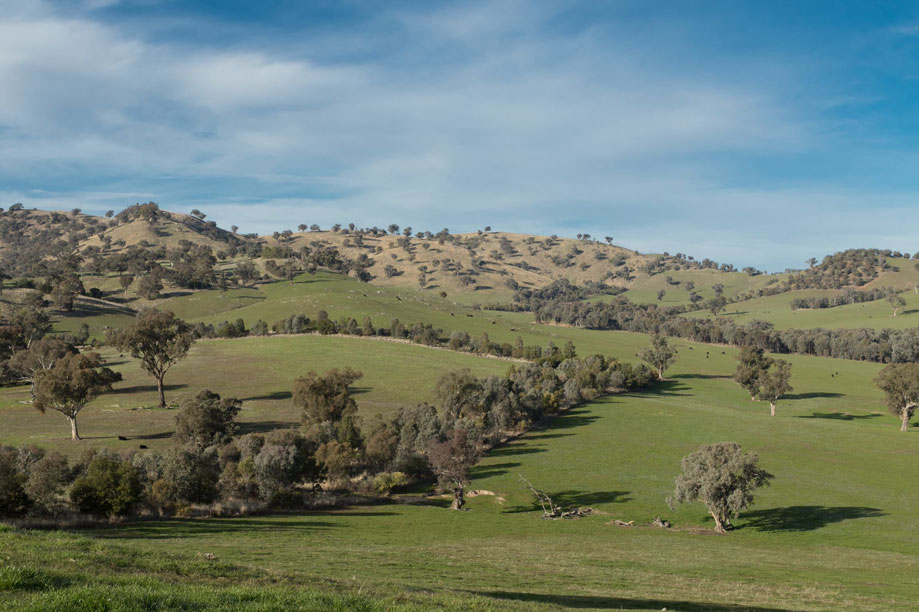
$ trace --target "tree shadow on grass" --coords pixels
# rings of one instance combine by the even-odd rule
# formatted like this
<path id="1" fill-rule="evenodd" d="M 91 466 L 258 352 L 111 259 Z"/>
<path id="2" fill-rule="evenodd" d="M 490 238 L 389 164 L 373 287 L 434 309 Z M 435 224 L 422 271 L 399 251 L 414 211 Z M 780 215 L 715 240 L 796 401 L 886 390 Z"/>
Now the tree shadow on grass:
<path id="1" fill-rule="evenodd" d="M 467 591 L 472 594 L 484 597 L 512 601 L 555 605 L 566 609 L 603 609 L 618 610 L 622 609 L 639 610 L 678 610 L 682 612 L 792 612 L 789 609 L 751 606 L 738 604 L 721 604 L 661 599 L 628 598 L 616 597 L 548 594 L 504 591 Z"/>
<path id="2" fill-rule="evenodd" d="M 591 507 L 601 504 L 630 502 L 629 491 L 579 491 L 570 489 L 555 492 L 545 491 L 555 504 L 565 510 L 577 507 Z M 530 504 L 508 507 L 502 512 L 511 513 L 521 513 L 537 511 L 542 511 L 542 506 L 535 498 Z"/>
<path id="3" fill-rule="evenodd" d="M 850 421 L 855 420 L 860 420 L 876 418 L 883 415 L 877 413 L 857 415 L 847 413 L 837 412 L 825 413 L 815 412 L 810 415 L 804 415 L 798 416 L 798 418 L 813 419 L 824 419 Z"/>
<path id="4" fill-rule="evenodd" d="M 239 435 L 259 433 L 268 433 L 277 430 L 298 428 L 301 425 L 297 422 L 291 421 L 281 421 L 271 420 L 269 421 L 243 422 L 238 422 L 239 430 Z"/>
<path id="5" fill-rule="evenodd" d="M 518 467 L 522 464 L 518 462 L 506 462 L 504 463 L 500 463 L 485 465 L 475 466 L 471 469 L 470 474 L 471 478 L 480 479 L 506 474 L 510 468 Z"/>
<path id="6" fill-rule="evenodd" d="M 534 440 L 553 439 L 575 435 L 577 434 L 572 433 L 553 433 L 543 432 L 536 430 L 532 432 L 528 432 L 527 436 L 527 440 Z"/>
<path id="7" fill-rule="evenodd" d="M 545 427 L 554 431 L 568 429 L 585 426 L 601 418 L 600 416 L 587 414 L 587 411 L 582 409 L 574 409 L 548 420 Z M 535 434 L 532 438 L 536 438 L 539 434 Z"/>
<path id="8" fill-rule="evenodd" d="M 488 457 L 500 457 L 520 455 L 540 453 L 546 452 L 547 451 L 543 448 L 534 447 L 523 444 L 517 444 L 513 446 L 502 447 L 489 450 L 487 454 Z"/>
<path id="9" fill-rule="evenodd" d="M 276 391 L 243 398 L 242 401 L 273 400 L 281 400 L 290 399 L 293 394 L 289 391 Z"/>
<path id="10" fill-rule="evenodd" d="M 797 400 L 823 398 L 834 398 L 843 397 L 843 394 L 831 392 L 807 392 L 809 393 L 789 394 L 783 395 L 782 399 Z"/>
<path id="11" fill-rule="evenodd" d="M 719 375 L 697 374 L 681 374 L 671 377 L 675 380 L 692 379 L 732 379 L 732 375 Z"/>
<path id="12" fill-rule="evenodd" d="M 113 389 L 112 394 L 122 394 L 145 393 L 156 393 L 158 390 L 156 385 L 135 385 L 133 386 L 117 388 Z M 165 391 L 173 391 L 189 387 L 185 384 L 168 384 L 163 386 Z"/>
<path id="13" fill-rule="evenodd" d="M 89 528 L 89 535 L 109 539 L 143 539 L 147 540 L 168 539 L 214 534 L 230 534 L 241 533 L 250 534 L 260 531 L 310 531 L 326 529 L 336 526 L 335 523 L 318 520 L 266 521 L 262 520 L 230 518 L 224 519 L 213 518 L 209 519 L 167 519 L 158 521 L 129 523 L 118 526 L 105 525 Z"/>
<path id="14" fill-rule="evenodd" d="M 168 431 L 151 434 L 147 434 L 132 436 L 128 436 L 128 440 L 149 440 L 164 439 L 171 438 L 175 432 L 172 431 Z"/>
<path id="15" fill-rule="evenodd" d="M 687 385 L 675 379 L 667 379 L 669 380 L 655 382 L 640 393 L 627 393 L 622 395 L 626 397 L 646 397 L 650 395 L 675 396 L 691 396 L 694 394 L 682 392 L 690 388 Z"/>
<path id="16" fill-rule="evenodd" d="M 810 531 L 822 528 L 830 524 L 852 519 L 881 517 L 886 514 L 880 509 L 868 507 L 849 507 L 841 506 L 837 507 L 815 506 L 790 506 L 788 507 L 753 511 L 744 513 L 739 516 L 745 522 L 734 529 L 751 529 L 767 532 L 791 532 Z"/>

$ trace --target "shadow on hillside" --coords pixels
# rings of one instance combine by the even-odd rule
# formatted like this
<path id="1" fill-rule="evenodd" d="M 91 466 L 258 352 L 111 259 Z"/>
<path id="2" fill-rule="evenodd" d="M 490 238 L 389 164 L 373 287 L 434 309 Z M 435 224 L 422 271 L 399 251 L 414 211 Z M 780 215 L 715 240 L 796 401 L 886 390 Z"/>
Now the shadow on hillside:
<path id="1" fill-rule="evenodd" d="M 488 451 L 487 455 L 490 457 L 499 457 L 530 454 L 547 452 L 542 448 L 527 446 L 521 443 L 518 443 L 513 446 L 509 445 L 505 447 L 496 448 Z"/>
<path id="2" fill-rule="evenodd" d="M 163 521 L 130 523 L 123 526 L 107 526 L 89 529 L 90 535 L 107 539 L 143 539 L 147 540 L 180 538 L 212 534 L 229 534 L 240 533 L 249 534 L 260 531 L 306 531 L 323 530 L 335 526 L 335 523 L 316 520 L 296 520 L 280 522 L 251 519 L 226 519 L 195 520 L 169 519 Z"/>
<path id="3" fill-rule="evenodd" d="M 242 401 L 269 400 L 279 400 L 290 399 L 292 395 L 291 391 L 276 391 L 243 398 Z"/>
<path id="4" fill-rule="evenodd" d="M 238 423 L 239 427 L 239 435 L 259 433 L 267 433 L 281 429 L 291 429 L 299 427 L 299 423 L 291 421 L 259 421 L 255 422 L 242 422 Z"/>
<path id="5" fill-rule="evenodd" d="M 577 434 L 571 433 L 544 433 L 538 430 L 527 434 L 527 440 L 534 440 L 553 439 L 572 436 Z"/>
<path id="6" fill-rule="evenodd" d="M 646 397 L 649 395 L 678 396 L 691 396 L 694 394 L 682 392 L 690 388 L 678 380 L 672 379 L 661 381 L 657 381 L 645 389 L 640 393 L 635 393 L 623 394 L 627 396 L 641 396 Z"/>
<path id="7" fill-rule="evenodd" d="M 671 377 L 676 380 L 689 379 L 732 379 L 732 375 L 720 375 L 698 374 L 683 374 Z"/>
<path id="8" fill-rule="evenodd" d="M 568 510 L 577 507 L 591 507 L 601 504 L 626 502 L 631 500 L 629 491 L 588 492 L 572 490 L 563 490 L 561 491 L 545 491 L 555 504 L 564 510 Z M 513 506 L 503 509 L 504 513 L 522 513 L 538 511 L 542 512 L 542 507 L 538 501 L 534 499 L 531 503 L 525 505 Z M 520 483 L 522 488 L 524 483 Z"/>
<path id="9" fill-rule="evenodd" d="M 824 419 L 850 421 L 855 420 L 860 420 L 876 418 L 882 416 L 878 413 L 855 415 L 847 413 L 837 412 L 825 413 L 815 412 L 810 415 L 802 415 L 797 418 L 814 419 Z"/>
<path id="10" fill-rule="evenodd" d="M 176 291 L 165 292 L 160 294 L 159 297 L 161 299 L 166 299 L 184 296 L 193 294 L 193 292 L 188 290 L 174 290 Z"/>
<path id="11" fill-rule="evenodd" d="M 157 393 L 157 385 L 134 385 L 134 386 L 116 388 L 110 393 L 117 394 L 148 393 Z M 173 391 L 189 387 L 185 384 L 168 384 L 163 386 L 165 391 Z"/>
<path id="12" fill-rule="evenodd" d="M 173 431 L 166 431 L 153 434 L 146 434 L 126 437 L 130 440 L 147 440 L 166 439 L 172 437 L 174 433 Z"/>
<path id="13" fill-rule="evenodd" d="M 568 429 L 585 426 L 599 419 L 599 416 L 586 414 L 586 410 L 574 409 L 559 416 L 552 418 L 548 425 L 548 429 L 555 430 L 564 429 Z M 537 437 L 533 436 L 534 440 Z"/>
<path id="14" fill-rule="evenodd" d="M 518 462 L 507 462 L 503 463 L 476 466 L 471 469 L 470 476 L 475 479 L 487 478 L 506 474 L 510 468 L 518 467 L 522 464 Z"/>
<path id="15" fill-rule="evenodd" d="M 752 529 L 768 532 L 781 532 L 810 531 L 822 528 L 830 524 L 852 519 L 877 517 L 886 515 L 880 509 L 868 507 L 858 507 L 792 506 L 787 507 L 747 512 L 740 515 L 744 522 L 735 529 Z"/>
<path id="16" fill-rule="evenodd" d="M 807 392 L 809 393 L 789 394 L 783 395 L 781 399 L 797 400 L 823 398 L 834 398 L 843 397 L 843 394 L 831 392 Z"/>
<path id="17" fill-rule="evenodd" d="M 503 591 L 469 591 L 469 593 L 479 596 L 510 601 L 550 604 L 568 609 L 603 609 L 618 610 L 622 609 L 639 610 L 677 610 L 684 612 L 792 612 L 788 609 L 760 607 L 736 604 L 721 604 L 673 600 L 573 595 L 564 595 Z"/>

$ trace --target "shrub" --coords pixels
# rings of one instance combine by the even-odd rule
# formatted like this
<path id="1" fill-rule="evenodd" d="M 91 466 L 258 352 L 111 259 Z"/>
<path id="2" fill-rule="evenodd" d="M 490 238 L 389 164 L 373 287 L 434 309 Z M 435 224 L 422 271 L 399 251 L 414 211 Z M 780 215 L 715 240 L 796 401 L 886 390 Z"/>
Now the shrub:
<path id="1" fill-rule="evenodd" d="M 387 495 L 395 488 L 408 485 L 408 477 L 403 472 L 384 472 L 376 475 L 373 482 L 374 491 L 382 495 Z"/>
<path id="2" fill-rule="evenodd" d="M 0 517 L 11 517 L 23 515 L 29 508 L 31 501 L 27 495 L 24 487 L 26 479 L 17 466 L 17 450 L 10 447 L 0 447 Z"/>
<path id="3" fill-rule="evenodd" d="M 241 408 L 242 404 L 240 400 L 233 398 L 221 399 L 220 394 L 205 390 L 190 399 L 185 401 L 176 417 L 176 430 L 174 437 L 179 444 L 192 443 L 200 447 L 205 447 L 225 442 L 232 438 L 237 433 L 238 427 L 234 420 Z"/>
<path id="4" fill-rule="evenodd" d="M 71 501 L 81 512 L 99 515 L 127 515 L 140 498 L 141 488 L 137 471 L 130 463 L 108 454 L 99 454 L 93 458 L 84 476 L 77 479 L 71 489 L 70 494 Z"/>
<path id="5" fill-rule="evenodd" d="M 168 492 L 172 500 L 191 503 L 210 503 L 217 498 L 217 484 L 221 474 L 219 465 L 217 449 L 213 447 L 202 450 L 193 446 L 173 448 L 165 457 L 163 479 L 169 486 Z"/>

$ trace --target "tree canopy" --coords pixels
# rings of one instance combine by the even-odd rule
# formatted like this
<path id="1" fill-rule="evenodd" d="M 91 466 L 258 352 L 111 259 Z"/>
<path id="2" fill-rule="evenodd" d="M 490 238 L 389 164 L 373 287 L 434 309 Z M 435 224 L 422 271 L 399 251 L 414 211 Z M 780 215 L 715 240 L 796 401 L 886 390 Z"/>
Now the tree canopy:
<path id="1" fill-rule="evenodd" d="M 156 379 L 159 394 L 160 408 L 166 408 L 163 380 L 165 375 L 173 365 L 186 356 L 196 337 L 192 328 L 184 321 L 178 318 L 172 312 L 165 312 L 154 309 L 147 309 L 140 312 L 130 326 L 112 333 L 110 340 L 115 346 L 130 353 L 135 358 L 141 360 L 141 367 Z"/>
<path id="2" fill-rule="evenodd" d="M 683 458 L 681 465 L 681 474 L 676 478 L 674 493 L 667 501 L 670 506 L 681 503 L 701 501 L 714 519 L 716 532 L 723 533 L 731 527 L 731 519 L 753 503 L 754 492 L 757 488 L 768 484 L 774 476 L 759 468 L 757 453 L 743 453 L 740 446 L 732 441 L 703 446 L 697 451 Z"/>

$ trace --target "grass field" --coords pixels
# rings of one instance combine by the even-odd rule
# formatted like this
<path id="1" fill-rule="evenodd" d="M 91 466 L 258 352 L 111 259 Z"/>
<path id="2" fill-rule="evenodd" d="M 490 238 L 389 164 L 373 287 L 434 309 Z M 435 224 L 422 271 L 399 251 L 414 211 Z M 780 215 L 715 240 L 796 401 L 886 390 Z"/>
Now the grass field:
<path id="1" fill-rule="evenodd" d="M 792 300 L 797 297 L 820 297 L 830 295 L 835 292 L 827 290 L 808 290 L 791 292 L 727 305 L 725 310 L 718 315 L 725 317 L 739 324 L 760 320 L 770 322 L 778 329 L 798 328 L 802 329 L 817 328 L 848 328 L 903 329 L 919 326 L 919 294 L 909 291 L 901 293 L 907 305 L 899 309 L 897 316 L 893 316 L 893 310 L 886 300 L 880 300 L 821 309 L 806 309 L 792 310 L 790 306 Z M 706 310 L 686 314 L 690 317 L 712 317 L 711 313 Z"/>
<path id="2" fill-rule="evenodd" d="M 672 340 L 679 353 L 666 381 L 649 392 L 605 397 L 556 418 L 546 427 L 492 450 L 475 469 L 471 489 L 486 492 L 469 499 L 469 512 L 449 512 L 446 499 L 407 496 L 398 503 L 298 514 L 203 520 L 179 519 L 108 526 L 73 534 L 0 531 L 0 602 L 25 610 L 241 609 L 368 610 L 680 610 L 751 611 L 919 609 L 919 543 L 912 533 L 918 514 L 919 428 L 901 434 L 873 382 L 880 364 L 791 355 L 793 392 L 780 402 L 774 419 L 729 379 L 737 358 L 735 349 Z M 508 362 L 387 341 L 312 335 L 201 341 L 167 378 L 169 398 L 178 400 L 204 387 L 246 399 L 240 418 L 245 432 L 297 425 L 288 395 L 294 378 L 307 370 L 351 366 L 366 373 L 357 386 L 360 413 L 366 418 L 430 399 L 437 376 L 452 369 L 468 368 L 478 375 L 506 372 Z M 407 322 L 424 321 L 509 342 L 519 334 L 528 344 L 573 341 L 582 355 L 598 352 L 632 361 L 648 336 L 532 324 L 532 314 L 479 311 L 413 291 L 383 289 L 323 274 L 254 289 L 198 293 L 169 299 L 166 305 L 188 320 L 214 322 L 242 317 L 250 324 L 323 308 L 335 318 L 371 316 L 379 326 L 396 317 Z M 132 360 L 107 353 L 126 380 L 81 413 L 81 432 L 91 439 L 71 445 L 63 417 L 40 414 L 24 403 L 24 387 L 0 392 L 0 443 L 35 443 L 75 454 L 87 446 L 165 446 L 174 424 L 174 411 L 156 409 L 153 383 Z M 755 452 L 775 478 L 727 536 L 716 536 L 701 504 L 670 510 L 665 503 L 682 457 L 702 444 L 729 440 Z M 596 512 L 580 520 L 544 521 L 517 475 L 522 474 L 565 506 L 591 506 Z M 658 514 L 674 522 L 671 531 L 644 526 Z M 636 522 L 635 528 L 608 525 L 611 518 Z"/>
<path id="3" fill-rule="evenodd" d="M 312 369 L 323 371 L 336 367 L 351 367 L 365 374 L 354 386 L 362 415 L 367 418 L 393 411 L 398 407 L 433 400 L 433 388 L 438 378 L 446 372 L 457 369 L 468 369 L 477 375 L 503 374 L 509 366 L 508 362 L 413 345 L 378 340 L 305 335 L 202 341 L 196 342 L 187 358 L 176 365 L 166 376 L 167 398 L 172 404 L 206 389 L 245 400 L 239 418 L 243 432 L 260 432 L 298 426 L 300 416 L 291 405 L 290 394 L 295 378 Z M 71 444 L 66 420 L 56 412 L 39 413 L 26 402 L 29 396 L 27 386 L 0 390 L 0 442 L 13 445 L 34 444 L 58 449 L 73 456 L 87 446 L 133 448 L 141 444 L 154 448 L 166 445 L 174 428 L 175 410 L 158 410 L 155 381 L 140 369 L 137 361 L 104 351 L 114 369 L 122 372 L 125 380 L 116 384 L 114 392 L 97 398 L 79 414 L 80 432 L 87 439 Z"/>
<path id="4" fill-rule="evenodd" d="M 303 587 L 387 597 L 403 594 L 422 608 L 466 609 L 691 610 L 910 610 L 919 591 L 913 576 L 919 568 L 919 545 L 910 533 L 916 517 L 914 485 L 919 473 L 917 433 L 899 434 L 893 418 L 881 413 L 880 396 L 870 383 L 876 365 L 809 357 L 794 357 L 794 394 L 779 403 L 778 417 L 769 418 L 767 406 L 753 402 L 726 377 L 733 365 L 732 351 L 681 343 L 678 359 L 666 382 L 652 393 L 612 396 L 560 416 L 548 427 L 493 450 L 476 469 L 472 487 L 496 494 L 471 497 L 468 513 L 446 511 L 444 500 L 275 516 L 138 523 L 85 531 L 82 538 L 62 537 L 62 547 L 101 555 L 111 547 L 115 558 L 128 553 L 154 566 L 187 568 L 176 579 L 214 584 L 214 597 L 233 598 L 236 581 L 251 587 L 270 577 L 273 584 L 262 597 L 293 597 Z M 736 531 L 726 536 L 711 536 L 704 508 L 695 504 L 670 512 L 664 501 L 683 455 L 704 443 L 731 439 L 760 454 L 762 465 L 776 476 L 773 485 L 760 493 L 756 505 L 739 518 Z M 577 521 L 543 521 L 518 479 L 518 471 L 563 504 L 594 507 L 597 513 Z M 160 570 L 114 566 L 111 578 L 73 579 L 74 570 L 34 561 L 43 572 L 57 571 L 76 582 L 60 591 L 79 590 L 82 580 L 107 582 L 134 571 L 143 573 L 150 589 L 170 593 Z M 657 514 L 674 521 L 674 530 L 606 525 L 613 518 L 644 524 Z M 0 534 L 8 542 L 34 541 L 47 546 L 47 535 Z M 610 334 L 610 346 L 626 351 L 633 334 Z M 200 560 L 200 553 L 215 553 L 221 564 L 210 568 Z M 50 601 L 50 595 L 17 593 L 21 601 Z"/>

